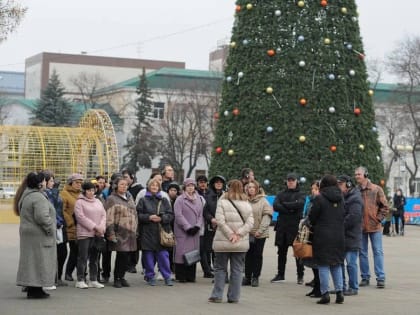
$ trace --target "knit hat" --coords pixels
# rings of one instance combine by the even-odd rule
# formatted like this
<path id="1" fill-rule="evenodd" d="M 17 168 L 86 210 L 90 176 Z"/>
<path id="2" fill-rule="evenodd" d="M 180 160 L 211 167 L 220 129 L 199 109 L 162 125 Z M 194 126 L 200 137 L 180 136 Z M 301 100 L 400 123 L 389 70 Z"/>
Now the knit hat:
<path id="1" fill-rule="evenodd" d="M 83 176 L 79 173 L 74 173 L 68 177 L 67 182 L 69 184 L 70 184 L 75 181 L 80 180 L 84 180 Z"/>
<path id="2" fill-rule="evenodd" d="M 184 187 L 185 187 L 191 184 L 196 185 L 196 181 L 192 178 L 186 178 L 183 183 Z"/>

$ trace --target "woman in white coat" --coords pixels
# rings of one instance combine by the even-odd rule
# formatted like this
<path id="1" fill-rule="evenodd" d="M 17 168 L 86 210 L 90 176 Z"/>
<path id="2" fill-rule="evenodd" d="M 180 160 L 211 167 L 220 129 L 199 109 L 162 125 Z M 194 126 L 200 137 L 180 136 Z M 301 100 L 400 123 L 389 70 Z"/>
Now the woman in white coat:
<path id="1" fill-rule="evenodd" d="M 249 233 L 253 227 L 254 221 L 251 206 L 248 201 L 248 197 L 244 194 L 242 183 L 238 180 L 233 180 L 229 182 L 229 189 L 218 201 L 216 212 L 217 228 L 213 243 L 213 249 L 215 253 L 215 278 L 213 290 L 208 301 L 212 303 L 221 303 L 223 295 L 228 262 L 230 262 L 230 275 L 229 286 L 227 294 L 228 303 L 235 303 L 239 302 L 245 255 L 249 248 Z"/>

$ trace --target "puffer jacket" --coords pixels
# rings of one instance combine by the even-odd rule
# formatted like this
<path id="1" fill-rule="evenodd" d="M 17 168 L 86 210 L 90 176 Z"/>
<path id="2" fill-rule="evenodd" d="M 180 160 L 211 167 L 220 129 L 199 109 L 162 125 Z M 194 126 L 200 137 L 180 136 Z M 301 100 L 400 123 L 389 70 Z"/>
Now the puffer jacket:
<path id="1" fill-rule="evenodd" d="M 242 217 L 246 221 L 244 222 L 238 212 L 229 200 L 222 196 L 218 202 L 216 212 L 216 218 L 218 226 L 213 242 L 213 250 L 216 252 L 247 252 L 249 248 L 249 233 L 253 227 L 254 221 L 252 213 L 252 208 L 248 201 L 236 200 L 232 200 L 241 213 Z M 235 231 L 242 237 L 237 243 L 230 243 L 229 238 Z"/>
<path id="2" fill-rule="evenodd" d="M 260 194 L 249 200 L 253 211 L 254 224 L 251 230 L 250 234 L 254 236 L 257 231 L 261 234 L 258 238 L 269 238 L 269 224 L 270 226 L 273 211 L 270 205 L 263 194 Z"/>
<path id="3" fill-rule="evenodd" d="M 381 221 L 385 218 L 389 211 L 388 204 L 386 197 L 381 187 L 372 183 L 369 180 L 366 187 L 360 187 L 360 189 L 364 205 L 363 216 L 363 233 L 377 232 L 382 230 Z"/>
<path id="4" fill-rule="evenodd" d="M 70 185 L 66 184 L 61 192 L 60 196 L 63 202 L 63 215 L 66 223 L 67 231 L 67 236 L 68 240 L 76 240 L 77 238 L 76 225 L 77 223 L 75 219 L 74 213 L 74 209 L 76 201 L 81 191 L 74 188 Z"/>
<path id="5" fill-rule="evenodd" d="M 99 199 L 95 198 L 87 198 L 85 195 L 81 194 L 76 202 L 74 212 L 78 223 L 77 226 L 77 238 L 81 239 L 95 236 L 95 232 L 94 228 L 98 227 L 97 228 L 102 231 L 105 231 L 106 223 L 106 212 L 102 203 Z"/>

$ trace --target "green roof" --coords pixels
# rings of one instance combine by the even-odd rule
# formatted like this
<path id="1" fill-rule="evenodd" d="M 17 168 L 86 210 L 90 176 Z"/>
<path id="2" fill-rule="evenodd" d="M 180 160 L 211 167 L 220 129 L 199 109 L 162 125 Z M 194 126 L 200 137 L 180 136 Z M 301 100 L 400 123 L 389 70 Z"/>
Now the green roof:
<path id="1" fill-rule="evenodd" d="M 383 83 L 379 83 L 374 87 L 373 85 L 372 87 L 374 91 L 374 95 L 373 99 L 374 103 L 402 103 L 406 102 L 406 96 L 404 96 L 404 91 L 401 85 L 397 84 Z M 416 96 L 416 101 L 418 101 L 418 99 Z"/>
<path id="2" fill-rule="evenodd" d="M 203 91 L 214 91 L 218 89 L 222 81 L 223 73 L 203 70 L 194 70 L 174 68 L 163 68 L 147 73 L 146 76 L 149 88 L 154 89 L 174 89 L 187 90 L 191 89 Z M 98 93 L 126 88 L 131 88 L 135 89 L 139 84 L 139 76 L 131 79 L 112 85 L 97 92 Z"/>

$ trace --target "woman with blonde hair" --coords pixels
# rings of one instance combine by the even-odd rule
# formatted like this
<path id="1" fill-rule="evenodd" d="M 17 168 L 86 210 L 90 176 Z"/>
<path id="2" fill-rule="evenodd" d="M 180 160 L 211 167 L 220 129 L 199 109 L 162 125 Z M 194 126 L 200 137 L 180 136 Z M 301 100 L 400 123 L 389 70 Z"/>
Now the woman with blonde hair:
<path id="1" fill-rule="evenodd" d="M 244 261 L 245 255 L 249 248 L 249 235 L 254 223 L 252 208 L 248 201 L 248 198 L 244 192 L 242 183 L 238 180 L 231 180 L 228 185 L 229 189 L 218 201 L 216 212 L 217 228 L 213 243 L 213 249 L 215 253 L 215 278 L 213 290 L 208 301 L 212 303 L 221 303 L 222 301 L 228 262 L 230 262 L 230 277 L 229 286 L 227 294 L 228 303 L 236 303 L 239 301 Z"/>
<path id="2" fill-rule="evenodd" d="M 272 214 L 273 210 L 265 197 L 265 194 L 260 185 L 256 180 L 252 179 L 247 183 L 246 191 L 253 211 L 254 225 L 250 233 L 250 247 L 245 258 L 245 277 L 242 283 L 244 285 L 250 285 L 257 288 L 259 285 L 259 275 L 260 277 L 263 261 L 263 252 L 266 238 L 269 238 L 269 226 L 271 222 Z"/>

